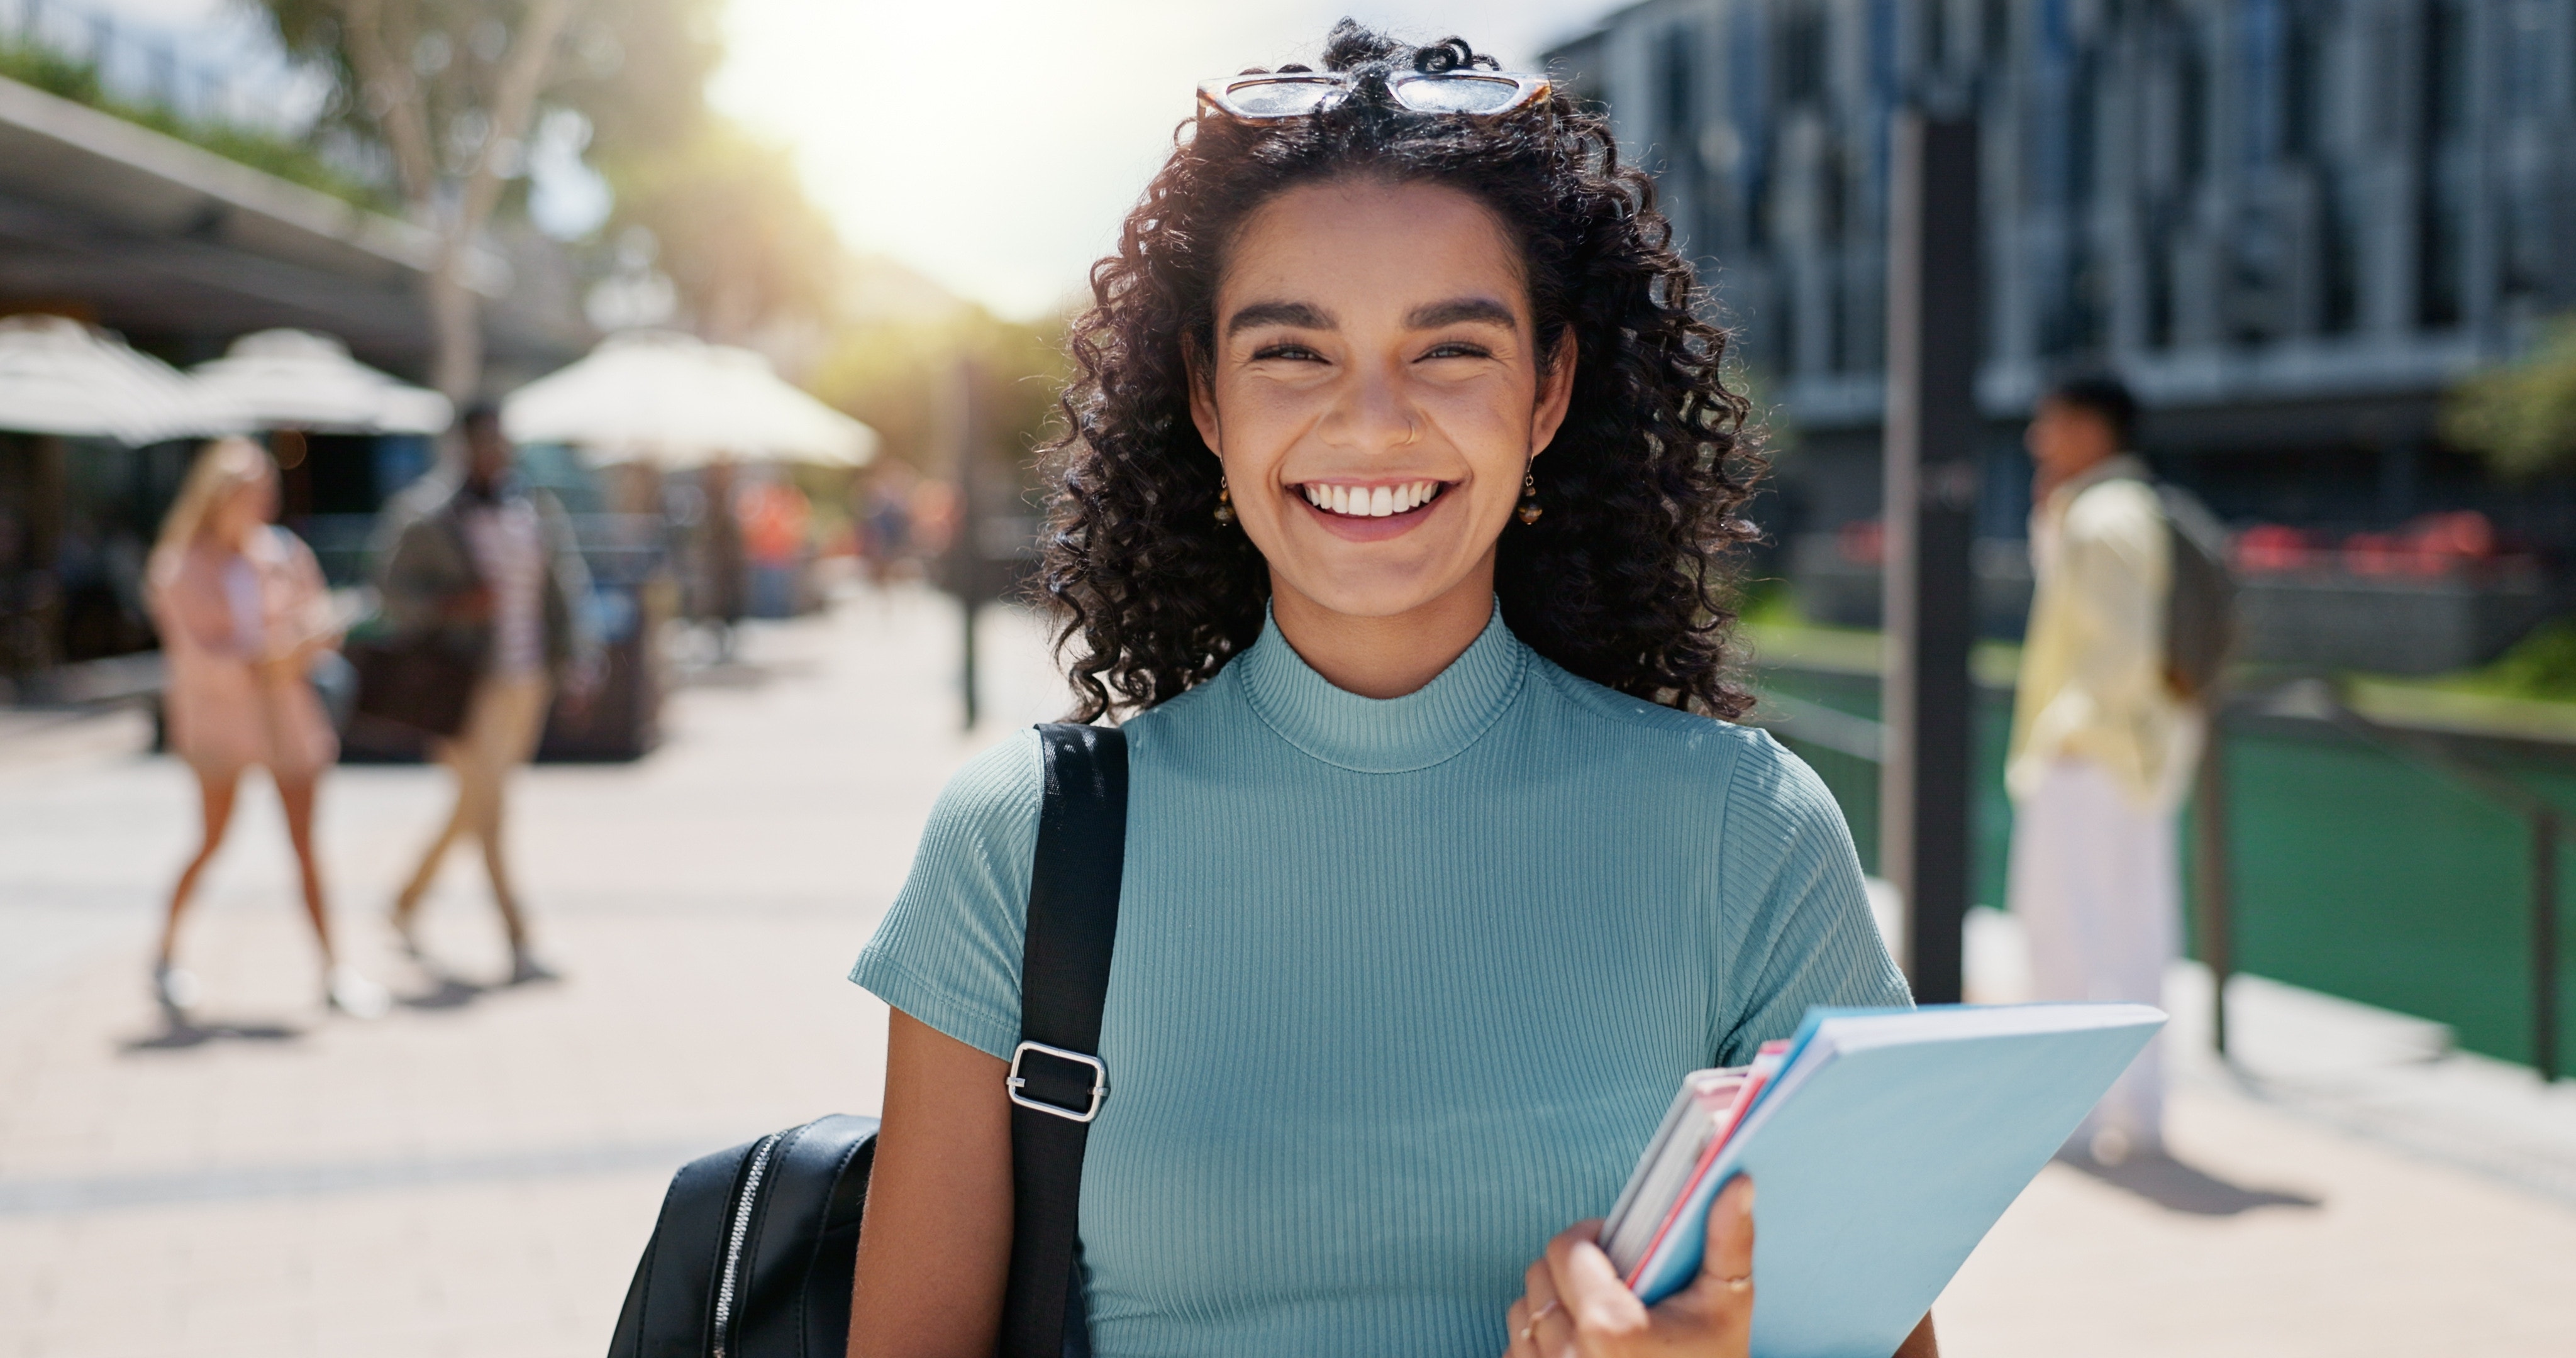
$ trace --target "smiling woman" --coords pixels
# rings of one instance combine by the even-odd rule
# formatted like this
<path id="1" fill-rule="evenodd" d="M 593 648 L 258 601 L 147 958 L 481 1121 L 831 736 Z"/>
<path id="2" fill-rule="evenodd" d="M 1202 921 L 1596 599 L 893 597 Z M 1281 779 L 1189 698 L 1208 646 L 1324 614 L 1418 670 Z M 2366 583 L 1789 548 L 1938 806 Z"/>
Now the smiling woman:
<path id="1" fill-rule="evenodd" d="M 1231 513 L 1266 565 L 1273 611 L 1301 654 L 1339 688 L 1389 699 L 1417 689 L 1470 642 L 1491 612 L 1499 534 L 1536 456 L 1558 432 L 1578 360 L 1565 337 L 1543 346 L 1530 313 L 1517 249 L 1505 226 L 1483 202 L 1455 188 L 1366 174 L 1285 188 L 1236 227 L 1232 259 L 1213 300 L 1218 336 L 1212 350 L 1187 353 L 1191 419 L 1205 448 L 1217 451 Z"/>
<path id="2" fill-rule="evenodd" d="M 1043 584 L 1061 613 L 1079 720 L 1121 715 L 1130 776 L 1115 945 L 1095 1054 L 1105 1073 L 1081 1166 L 1074 1333 L 1099 1354 L 1745 1355 L 1754 1295 L 1750 1184 L 1720 1199 L 1699 1284 L 1649 1309 L 1624 1287 L 1582 1221 L 1609 1205 L 1683 1072 L 1744 1061 L 1816 1005 L 1903 1005 L 1908 997 L 1873 927 L 1847 830 L 1817 778 L 1763 734 L 1728 723 L 1747 701 L 1726 679 L 1726 567 L 1755 464 L 1736 434 L 1745 403 L 1719 381 L 1725 335 L 1705 322 L 1645 177 L 1621 164 L 1606 126 L 1532 74 L 1502 74 L 1458 39 L 1414 50 L 1344 22 L 1322 64 L 1208 82 L 1197 118 L 1093 275 L 1096 307 L 1076 323 Z M 1010 1270 L 1014 1204 L 1009 1059 L 1023 1037 L 1022 952 L 1046 774 L 1033 733 L 981 756 L 941 796 L 904 889 L 852 974 L 892 1006 L 886 1102 L 859 1253 L 851 1351 L 863 1355 L 992 1354 Z"/>

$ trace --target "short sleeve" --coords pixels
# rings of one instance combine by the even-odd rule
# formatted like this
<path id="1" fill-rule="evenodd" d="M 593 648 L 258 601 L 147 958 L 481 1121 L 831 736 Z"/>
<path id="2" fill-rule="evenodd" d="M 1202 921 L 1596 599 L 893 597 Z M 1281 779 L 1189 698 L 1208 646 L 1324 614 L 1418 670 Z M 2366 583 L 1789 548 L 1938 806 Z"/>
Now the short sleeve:
<path id="1" fill-rule="evenodd" d="M 1765 734 L 1756 733 L 1735 763 L 1728 794 L 1721 933 L 1726 941 L 1724 1005 L 1714 1043 L 1721 1065 L 1747 1064 L 1763 1042 L 1791 1036 L 1809 1006 L 1912 1006 L 1911 996 L 1878 931 L 1869 907 L 1857 855 L 1840 809 L 1817 774 Z"/>
<path id="2" fill-rule="evenodd" d="M 936 801 L 906 881 L 849 975 L 851 980 L 911 1017 L 988 1054 L 1007 1059 L 1019 1041 L 1021 960 L 1027 900 L 1042 800 L 1042 774 L 1037 734 L 1029 729 L 981 754 L 954 776 Z"/>

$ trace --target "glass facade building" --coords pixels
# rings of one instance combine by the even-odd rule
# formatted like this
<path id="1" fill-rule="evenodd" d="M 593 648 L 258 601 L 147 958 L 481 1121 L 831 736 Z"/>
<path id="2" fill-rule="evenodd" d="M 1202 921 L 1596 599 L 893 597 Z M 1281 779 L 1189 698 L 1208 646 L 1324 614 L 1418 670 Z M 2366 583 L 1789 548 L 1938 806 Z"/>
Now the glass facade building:
<path id="1" fill-rule="evenodd" d="M 1612 113 L 1625 148 L 1657 172 L 1663 201 L 1769 399 L 1797 424 L 1802 447 L 1783 475 L 1786 528 L 1816 530 L 1875 512 L 1874 458 L 1880 405 L 1890 113 L 1910 100 L 1980 118 L 1986 286 L 1980 400 L 1996 429 L 1989 532 L 2013 536 L 2024 505 L 2011 434 L 2050 374 L 2077 363 L 2115 367 L 2151 412 L 2142 441 L 2157 461 L 2239 523 L 2266 520 L 2360 531 L 2442 508 L 2479 508 L 2517 535 L 2576 547 L 2576 502 L 2559 486 L 2508 493 L 2438 441 L 2440 395 L 2464 374 L 2518 351 L 2548 315 L 2576 307 L 2576 0 L 1647 0 L 1551 53 L 1552 69 Z"/>

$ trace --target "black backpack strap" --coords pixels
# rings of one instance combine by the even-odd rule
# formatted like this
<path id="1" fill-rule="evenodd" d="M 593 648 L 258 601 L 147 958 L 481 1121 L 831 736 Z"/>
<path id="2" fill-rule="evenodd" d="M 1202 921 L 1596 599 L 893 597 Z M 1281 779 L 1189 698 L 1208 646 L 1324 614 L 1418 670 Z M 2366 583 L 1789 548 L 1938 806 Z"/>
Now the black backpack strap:
<path id="1" fill-rule="evenodd" d="M 1085 725 L 1039 725 L 1045 791 L 1028 905 L 1022 973 L 1022 1039 L 1011 1072 L 1014 1232 L 999 1351 L 1004 1358 L 1052 1358 L 1089 1351 L 1079 1292 L 1078 1232 L 1080 1178 L 1090 1122 L 1108 1096 L 1110 1080 L 1096 1053 L 1114 943 L 1125 847 L 1128 764 L 1123 731 Z"/>

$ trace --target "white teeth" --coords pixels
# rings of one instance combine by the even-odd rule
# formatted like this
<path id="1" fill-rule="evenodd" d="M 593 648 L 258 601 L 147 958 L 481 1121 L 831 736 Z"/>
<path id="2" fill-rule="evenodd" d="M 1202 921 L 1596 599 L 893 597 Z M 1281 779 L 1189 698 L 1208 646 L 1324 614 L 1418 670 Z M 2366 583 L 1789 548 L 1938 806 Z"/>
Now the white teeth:
<path id="1" fill-rule="evenodd" d="M 1355 517 L 1382 517 L 1410 512 L 1434 498 L 1442 484 L 1436 481 L 1421 481 L 1392 486 L 1362 487 L 1308 483 L 1300 489 L 1309 503 L 1326 512 Z"/>

